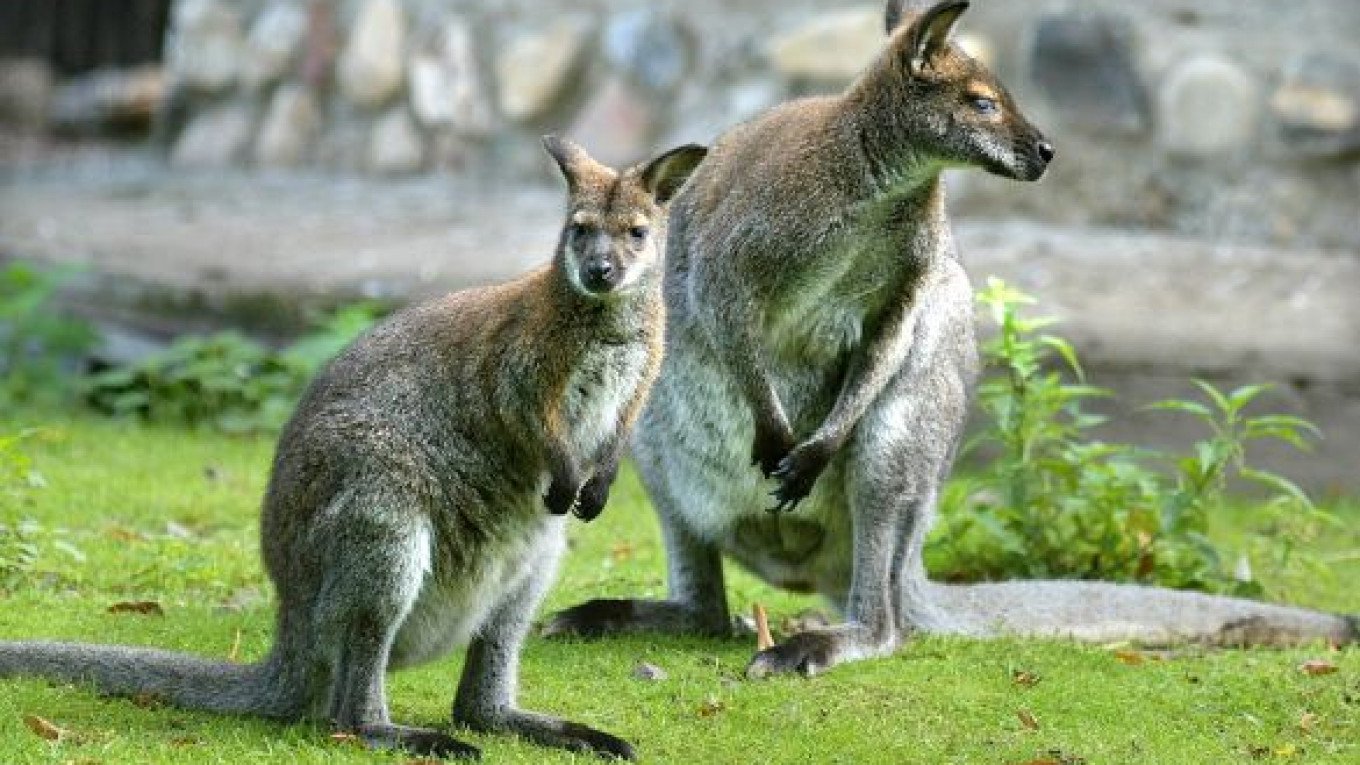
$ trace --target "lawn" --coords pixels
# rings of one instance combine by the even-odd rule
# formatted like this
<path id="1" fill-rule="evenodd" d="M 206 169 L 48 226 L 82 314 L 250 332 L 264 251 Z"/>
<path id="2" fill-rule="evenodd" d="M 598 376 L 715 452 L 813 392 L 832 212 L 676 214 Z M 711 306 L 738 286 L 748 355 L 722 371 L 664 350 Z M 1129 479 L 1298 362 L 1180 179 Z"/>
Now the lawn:
<path id="1" fill-rule="evenodd" d="M 741 672 L 754 647 L 753 638 L 724 640 L 637 637 L 596 642 L 528 642 L 522 668 L 522 703 L 605 729 L 636 743 L 644 761 L 658 763 L 1101 763 L 1360 762 L 1360 649 L 1335 651 L 1321 645 L 1299 650 L 1210 651 L 1191 649 L 1156 655 L 1115 647 L 1038 641 L 918 639 L 889 659 L 842 666 L 819 678 L 745 681 Z M 271 597 L 257 560 L 257 508 L 273 446 L 268 438 L 241 438 L 131 425 L 78 415 L 0 415 L 0 434 L 41 419 L 47 429 L 26 447 L 46 483 L 18 499 L 0 494 L 0 523 L 25 525 L 39 555 L 16 570 L 0 570 L 0 640 L 38 637 L 153 645 L 247 661 L 264 653 L 271 635 Z M 291 726 L 148 706 L 42 682 L 6 680 L 0 687 L 0 763 L 328 763 L 406 761 L 400 754 L 367 752 L 330 738 L 324 726 Z M 663 556 L 653 517 L 635 477 L 625 470 L 606 515 L 591 525 L 572 526 L 573 548 L 545 610 L 599 595 L 658 595 L 664 592 Z M 1335 610 L 1360 612 L 1360 510 L 1353 502 L 1342 509 L 1345 526 L 1325 540 L 1335 559 L 1335 576 L 1296 587 L 1292 600 Z M 462 658 L 394 675 L 389 689 L 394 720 L 438 726 L 446 721 Z M 765 603 L 775 625 L 819 603 L 778 592 L 730 568 L 729 592 L 735 611 Z M 510 740 L 464 733 L 495 763 L 592 761 Z M 54 743 L 32 733 L 23 720 L 33 714 L 66 732 Z M 164 614 L 110 613 L 111 604 L 154 601 Z M 634 678 L 638 662 L 656 664 L 668 675 L 657 682 Z M 1226 518 L 1214 534 L 1225 541 L 1241 533 L 1235 518 Z M 1322 660 L 1325 673 L 1304 673 L 1301 663 Z M 11 566 L 10 548 L 0 548 L 0 566 Z"/>

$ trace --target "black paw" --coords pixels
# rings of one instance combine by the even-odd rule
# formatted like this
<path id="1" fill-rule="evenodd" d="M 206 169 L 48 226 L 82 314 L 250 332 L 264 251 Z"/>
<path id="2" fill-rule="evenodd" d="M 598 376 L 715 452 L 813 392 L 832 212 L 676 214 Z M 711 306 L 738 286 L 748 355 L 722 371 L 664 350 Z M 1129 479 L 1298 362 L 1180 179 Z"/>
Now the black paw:
<path id="1" fill-rule="evenodd" d="M 398 749 L 419 757 L 450 758 L 477 760 L 481 759 L 481 751 L 477 748 L 436 730 L 395 725 L 370 725 L 359 728 L 357 735 L 370 749 L 379 750 Z"/>
<path id="2" fill-rule="evenodd" d="M 572 512 L 578 503 L 579 495 L 579 487 L 569 485 L 565 482 L 554 479 L 551 483 L 543 499 L 545 506 L 549 513 L 560 516 Z"/>
<path id="3" fill-rule="evenodd" d="M 816 481 L 825 469 L 834 455 L 834 449 L 820 441 L 809 441 L 798 446 L 781 461 L 771 476 L 779 481 L 779 485 L 771 494 L 776 500 L 776 507 L 770 508 L 770 512 L 792 511 L 811 491 Z"/>
<path id="4" fill-rule="evenodd" d="M 778 468 L 781 462 L 788 456 L 795 445 L 793 435 L 785 428 L 781 429 L 757 424 L 752 447 L 752 463 L 758 466 L 764 477 L 769 478 Z"/>
<path id="5" fill-rule="evenodd" d="M 636 609 L 631 599 L 595 599 L 553 614 L 540 633 L 546 637 L 559 637 L 568 636 L 594 638 L 625 631 L 636 623 Z"/>
<path id="6" fill-rule="evenodd" d="M 757 653 L 746 667 L 747 678 L 759 679 L 781 674 L 797 674 L 808 677 L 818 674 L 833 665 L 838 635 L 830 632 L 803 632 L 792 636 L 781 643 Z"/>
<path id="7" fill-rule="evenodd" d="M 577 503 L 573 511 L 577 518 L 585 522 L 589 522 L 599 516 L 603 510 L 607 502 L 612 482 L 610 478 L 597 475 L 586 482 L 580 492 Z"/>
<path id="8" fill-rule="evenodd" d="M 630 743 L 607 733 L 577 723 L 565 722 L 562 728 L 562 735 L 580 744 L 579 751 L 588 751 L 605 758 L 629 761 L 637 761 L 636 752 Z M 573 750 L 579 748 L 572 745 Z"/>

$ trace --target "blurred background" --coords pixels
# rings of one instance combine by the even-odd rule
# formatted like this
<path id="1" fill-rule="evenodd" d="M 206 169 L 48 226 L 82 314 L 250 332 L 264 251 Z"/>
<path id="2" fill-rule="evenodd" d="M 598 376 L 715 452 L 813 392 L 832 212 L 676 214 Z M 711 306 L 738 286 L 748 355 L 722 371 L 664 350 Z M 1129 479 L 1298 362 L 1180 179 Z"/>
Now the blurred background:
<path id="1" fill-rule="evenodd" d="M 0 259 L 60 267 L 56 300 L 95 329 L 85 364 L 124 366 L 161 351 L 176 337 L 234 327 L 265 344 L 281 344 L 306 329 L 317 311 L 367 298 L 392 306 L 439 291 L 505 279 L 547 259 L 555 238 L 563 195 L 537 137 L 551 131 L 574 137 L 607 162 L 628 163 L 679 142 L 711 140 L 725 128 L 790 97 L 842 89 L 882 46 L 882 3 L 827 0 L 334 0 L 0 0 Z M 996 274 L 1037 298 L 1036 313 L 1058 316 L 1096 384 L 1117 390 L 1109 436 L 1156 445 L 1194 440 L 1175 420 L 1134 416 L 1140 404 L 1190 391 L 1191 376 L 1224 385 L 1271 381 L 1270 405 L 1317 421 L 1326 435 L 1311 454 L 1265 447 L 1259 459 L 1323 494 L 1360 493 L 1360 2 L 1353 0 L 1027 0 L 978 0 L 964 18 L 960 42 L 995 70 L 1057 147 L 1057 161 L 1041 184 L 1019 184 L 968 172 L 949 178 L 959 248 L 975 281 Z"/>

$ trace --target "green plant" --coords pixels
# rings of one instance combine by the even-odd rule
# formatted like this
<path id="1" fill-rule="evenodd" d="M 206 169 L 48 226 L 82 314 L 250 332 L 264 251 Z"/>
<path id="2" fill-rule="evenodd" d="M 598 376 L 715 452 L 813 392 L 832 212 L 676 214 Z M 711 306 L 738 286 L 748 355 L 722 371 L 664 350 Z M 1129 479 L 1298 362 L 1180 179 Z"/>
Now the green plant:
<path id="1" fill-rule="evenodd" d="M 43 271 L 21 262 L 13 262 L 0 268 L 0 405 L 55 398 L 69 391 L 75 360 L 93 345 L 97 337 L 88 323 L 59 313 L 52 307 L 52 299 L 57 289 L 70 272 L 61 270 Z"/>
<path id="2" fill-rule="evenodd" d="M 85 386 L 86 400 L 97 410 L 117 416 L 135 416 L 151 421 L 212 427 L 230 433 L 278 430 L 287 419 L 310 378 L 329 359 L 374 321 L 379 310 L 370 303 L 348 306 L 322 319 L 317 329 L 278 352 L 239 333 L 228 331 L 204 337 L 184 337 L 162 352 L 134 365 L 109 369 L 89 377 Z"/>
<path id="3" fill-rule="evenodd" d="M 945 494 L 940 527 L 928 551 L 930 564 L 946 579 L 969 580 L 1021 577 L 1110 579 L 1251 595 L 1260 594 L 1259 583 L 1233 576 L 1232 565 L 1207 537 L 1210 515 L 1225 504 L 1228 484 L 1238 478 L 1262 484 L 1271 493 L 1263 505 L 1279 525 L 1316 524 L 1328 517 L 1289 479 L 1249 466 L 1245 449 L 1252 442 L 1274 438 L 1304 449 L 1316 428 L 1301 418 L 1273 414 L 1249 415 L 1245 410 L 1267 387 L 1250 385 L 1225 394 L 1206 382 L 1196 381 L 1204 400 L 1166 400 L 1148 409 L 1184 413 L 1202 420 L 1208 433 L 1188 454 L 1176 455 L 1093 439 L 1089 432 L 1105 420 L 1082 409 L 1085 402 L 1111 393 L 1086 384 L 1076 353 L 1067 341 L 1044 332 L 1054 320 L 1022 316 L 1020 309 L 1034 300 L 994 278 L 978 296 L 997 326 L 997 334 L 982 346 L 990 372 L 979 387 L 978 400 L 988 424 L 965 450 L 984 452 L 988 458 L 978 475 L 956 481 Z M 1308 556 L 1288 547 L 1278 565 L 1302 565 Z"/>

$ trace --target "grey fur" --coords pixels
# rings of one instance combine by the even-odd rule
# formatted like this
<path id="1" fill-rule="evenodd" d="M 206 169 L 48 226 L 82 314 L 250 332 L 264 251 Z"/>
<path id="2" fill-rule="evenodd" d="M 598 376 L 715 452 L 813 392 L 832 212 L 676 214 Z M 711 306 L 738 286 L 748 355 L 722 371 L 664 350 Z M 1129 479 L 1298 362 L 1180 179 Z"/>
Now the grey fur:
<path id="1" fill-rule="evenodd" d="M 87 683 L 111 695 L 150 694 L 180 706 L 288 719 L 325 718 L 377 747 L 400 747 L 430 755 L 475 755 L 477 750 L 437 731 L 394 726 L 389 719 L 383 681 L 386 671 L 433 660 L 471 641 L 452 720 L 474 729 L 511 732 L 551 746 L 632 759 L 628 743 L 578 724 L 516 708 L 517 660 L 532 614 L 552 581 L 564 544 L 564 512 L 592 518 L 603 505 L 628 431 L 659 367 L 664 327 L 660 265 L 665 229 L 664 202 L 703 155 L 702 147 L 684 147 L 620 174 L 597 164 L 576 147 L 550 139 L 547 146 L 573 152 L 561 166 L 571 185 L 569 217 L 588 212 L 602 222 L 590 235 L 616 269 L 615 280 L 588 292 L 573 273 L 580 243 L 565 231 L 552 264 L 510 284 L 457 293 L 390 317 L 347 348 L 316 377 L 281 436 L 263 508 L 261 552 L 278 594 L 277 638 L 269 656 L 257 665 L 239 666 L 160 651 L 112 646 L 0 642 L 0 676 L 31 675 Z M 626 232 L 640 221 L 651 224 L 651 236 L 640 241 Z"/>
<path id="2" fill-rule="evenodd" d="M 902 3 L 889 5 L 890 42 L 875 63 L 842 95 L 787 103 L 723 135 L 672 207 L 665 290 L 669 314 L 667 358 L 634 440 L 639 469 L 659 515 L 668 550 L 671 595 L 667 601 L 594 601 L 556 615 L 548 632 L 596 635 L 635 628 L 722 633 L 728 630 L 721 553 L 775 585 L 821 593 L 844 612 L 846 624 L 799 634 L 753 658 L 750 674 L 796 671 L 811 674 L 843 661 L 887 654 L 916 630 L 971 635 L 1021 634 L 1116 639 L 1283 643 L 1318 638 L 1353 640 L 1352 628 L 1341 617 L 1232 599 L 1096 583 L 1036 582 L 954 587 L 928 582 L 921 555 L 941 486 L 951 467 L 977 371 L 972 290 L 953 246 L 939 173 L 947 166 L 973 166 L 1016 180 L 1038 180 L 1054 152 L 992 75 L 945 40 L 964 4 L 949 0 L 899 20 Z M 761 473 L 778 478 L 771 503 Z"/>

